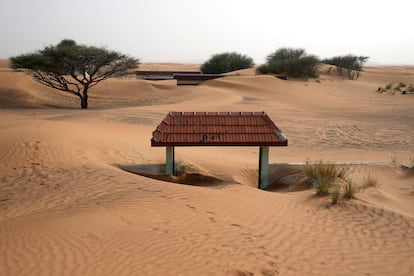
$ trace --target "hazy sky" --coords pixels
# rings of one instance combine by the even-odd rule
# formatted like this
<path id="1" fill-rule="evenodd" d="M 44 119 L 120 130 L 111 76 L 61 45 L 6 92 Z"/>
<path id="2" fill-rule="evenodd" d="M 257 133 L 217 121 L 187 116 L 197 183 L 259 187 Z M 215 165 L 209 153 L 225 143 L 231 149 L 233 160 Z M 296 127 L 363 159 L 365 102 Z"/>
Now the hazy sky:
<path id="1" fill-rule="evenodd" d="M 352 54 L 369 56 L 371 62 L 386 64 L 414 64 L 414 0 L 408 0 L 282 0 L 210 0 L 206 1 L 192 0 L 75 0 L 69 1 L 53 0 L 0 0 L 0 59 L 37 50 L 66 38 L 74 39 L 79 43 L 106 47 L 134 56 L 144 62 L 159 61 L 203 62 L 213 54 L 234 51 L 252 57 L 256 63 L 263 63 L 267 55 L 282 47 L 304 48 L 309 54 L 314 54 L 322 58 L 338 55 Z"/>

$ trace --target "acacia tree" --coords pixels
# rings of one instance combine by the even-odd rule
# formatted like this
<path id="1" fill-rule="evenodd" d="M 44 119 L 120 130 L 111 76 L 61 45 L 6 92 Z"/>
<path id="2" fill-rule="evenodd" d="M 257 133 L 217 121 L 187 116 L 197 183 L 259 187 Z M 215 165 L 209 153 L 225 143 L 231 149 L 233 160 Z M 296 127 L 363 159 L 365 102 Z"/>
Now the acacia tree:
<path id="1" fill-rule="evenodd" d="M 215 54 L 207 61 L 201 66 L 201 71 L 206 74 L 218 74 L 225 73 L 237 70 L 249 68 L 253 67 L 254 65 L 253 59 L 245 55 L 240 54 L 235 52 L 225 52 L 227 53 Z"/>
<path id="2" fill-rule="evenodd" d="M 21 69 L 32 76 L 34 79 L 42 84 L 58 90 L 74 94 L 81 99 L 81 108 L 88 108 L 88 92 L 91 87 L 106 79 L 124 74 L 127 70 L 138 66 L 138 59 L 133 58 L 123 54 L 100 47 L 81 45 L 77 44 L 74 40 L 65 39 L 55 46 L 49 46 L 36 52 L 17 56 L 10 58 L 12 68 L 17 69 Z"/>
<path id="3" fill-rule="evenodd" d="M 257 70 L 259 73 L 268 74 L 266 73 L 281 74 L 286 75 L 292 77 L 300 78 L 315 77 L 318 75 L 319 61 L 318 57 L 314 55 L 308 55 L 304 49 L 286 48 L 280 48 L 273 53 L 267 56 L 266 63 L 258 67 Z"/>
<path id="4" fill-rule="evenodd" d="M 345 76 L 351 80 L 358 79 L 362 70 L 364 63 L 370 58 L 366 56 L 344 55 L 346 56 L 338 56 L 330 58 L 325 59 L 321 62 L 328 64 L 333 65 L 335 66 L 337 70 L 337 74 L 340 76 Z"/>

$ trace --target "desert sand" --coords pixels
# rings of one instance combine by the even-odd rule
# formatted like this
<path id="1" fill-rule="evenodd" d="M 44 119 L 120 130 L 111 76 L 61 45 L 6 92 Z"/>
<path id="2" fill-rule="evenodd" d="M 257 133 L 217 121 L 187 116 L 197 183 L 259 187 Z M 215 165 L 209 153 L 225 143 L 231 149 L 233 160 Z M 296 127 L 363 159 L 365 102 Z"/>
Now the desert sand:
<path id="1" fill-rule="evenodd" d="M 406 95 L 374 92 L 378 87 L 400 82 L 414 85 L 414 67 L 367 67 L 359 80 L 350 81 L 325 73 L 317 80 L 281 80 L 271 76 L 254 75 L 254 69 L 237 71 L 236 75 L 208 81 L 198 86 L 176 86 L 174 81 L 147 81 L 130 78 L 111 79 L 101 83 L 90 93 L 89 110 L 81 110 L 78 98 L 40 85 L 23 73 L 11 71 L 2 60 L 0 73 L 0 275 L 414 275 L 414 172 L 412 168 L 414 155 L 414 94 Z M 165 149 L 150 147 L 151 133 L 169 111 L 266 111 L 289 139 L 289 146 L 285 148 L 271 147 L 270 154 L 272 189 L 264 191 L 256 189 L 258 149 L 246 147 L 200 148 L 176 148 L 177 161 L 191 170 L 186 184 L 174 183 L 130 173 L 122 169 L 131 166 L 155 167 L 165 161 Z M 294 177 L 298 166 L 291 165 L 307 161 L 346 162 L 354 182 L 359 183 L 368 175 L 376 179 L 379 184 L 356 193 L 356 198 L 332 206 L 330 197 L 317 197 L 313 189 L 295 188 Z M 188 64 L 152 64 L 142 64 L 141 69 L 160 70 L 195 70 L 199 65 Z"/>

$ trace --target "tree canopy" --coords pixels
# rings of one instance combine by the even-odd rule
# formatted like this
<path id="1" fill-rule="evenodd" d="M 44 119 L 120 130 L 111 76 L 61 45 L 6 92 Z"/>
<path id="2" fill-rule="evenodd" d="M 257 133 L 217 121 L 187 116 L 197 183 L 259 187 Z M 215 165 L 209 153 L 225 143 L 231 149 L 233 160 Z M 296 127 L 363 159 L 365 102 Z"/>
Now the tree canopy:
<path id="1" fill-rule="evenodd" d="M 341 56 L 337 56 L 330 58 L 325 59 L 321 62 L 328 64 L 333 65 L 336 67 L 338 75 L 343 76 L 345 76 L 351 80 L 357 79 L 360 75 L 360 73 L 362 70 L 364 63 L 370 58 L 366 56 L 357 56 L 349 54 L 350 55 Z"/>
<path id="2" fill-rule="evenodd" d="M 218 74 L 225 73 L 237 70 L 249 68 L 253 67 L 254 65 L 253 59 L 245 55 L 240 54 L 235 52 L 225 52 L 227 53 L 216 54 L 212 56 L 209 60 L 202 64 L 201 69 L 202 73 L 209 74 Z"/>
<path id="3" fill-rule="evenodd" d="M 281 74 L 286 75 L 292 77 L 300 78 L 315 77 L 318 75 L 319 59 L 316 55 L 308 55 L 304 49 L 286 48 L 280 48 L 273 53 L 267 56 L 266 63 L 258 67 L 257 70 L 259 73 L 268 74 L 266 73 Z"/>
<path id="4" fill-rule="evenodd" d="M 128 56 L 102 47 L 89 46 L 77 44 L 74 40 L 65 39 L 56 45 L 48 46 L 41 50 L 28 54 L 24 54 L 10 58 L 12 68 L 17 69 L 21 69 L 31 75 L 36 80 L 42 84 L 53 88 L 59 90 L 71 93 L 77 96 L 81 99 L 81 108 L 88 108 L 88 90 L 102 81 L 109 78 L 122 75 L 129 69 L 136 68 L 139 64 L 137 59 Z"/>

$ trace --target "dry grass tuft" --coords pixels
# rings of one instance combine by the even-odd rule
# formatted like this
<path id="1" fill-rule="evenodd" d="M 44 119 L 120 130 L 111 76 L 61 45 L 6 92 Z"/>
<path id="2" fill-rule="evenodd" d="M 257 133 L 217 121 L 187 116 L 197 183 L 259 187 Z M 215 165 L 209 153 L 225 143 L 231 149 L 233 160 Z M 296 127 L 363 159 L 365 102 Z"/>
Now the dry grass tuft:
<path id="1" fill-rule="evenodd" d="M 350 199 L 355 198 L 355 194 L 359 191 L 359 189 L 356 185 L 351 179 L 347 179 L 343 187 L 344 191 L 343 198 L 348 199 Z"/>
<path id="2" fill-rule="evenodd" d="M 371 187 L 377 187 L 378 183 L 378 181 L 370 175 L 366 176 L 368 177 L 364 177 L 362 185 L 362 189 L 365 189 Z"/>
<path id="3" fill-rule="evenodd" d="M 334 192 L 332 194 L 332 204 L 337 204 L 339 202 L 340 196 L 340 187 L 342 187 L 338 184 L 337 183 L 334 187 Z"/>
<path id="4" fill-rule="evenodd" d="M 357 185 L 349 176 L 350 172 L 350 168 L 345 166 L 340 166 L 330 163 L 330 164 L 319 161 L 314 163 L 309 161 L 305 163 L 304 169 L 304 173 L 310 183 L 316 191 L 316 195 L 323 196 L 331 194 L 332 204 L 337 204 L 341 199 L 353 199 L 360 190 L 370 187 L 375 187 L 378 185 L 376 179 L 369 175 L 363 179 L 362 185 Z"/>
<path id="5" fill-rule="evenodd" d="M 321 161 L 315 162 L 317 163 L 307 162 L 305 164 L 304 171 L 305 175 L 309 180 L 309 181 L 316 190 L 316 194 L 321 196 L 329 194 L 331 189 L 335 183 L 341 180 L 343 181 L 348 178 L 349 170 L 347 167 L 339 168 L 334 164 L 325 164 Z"/>

